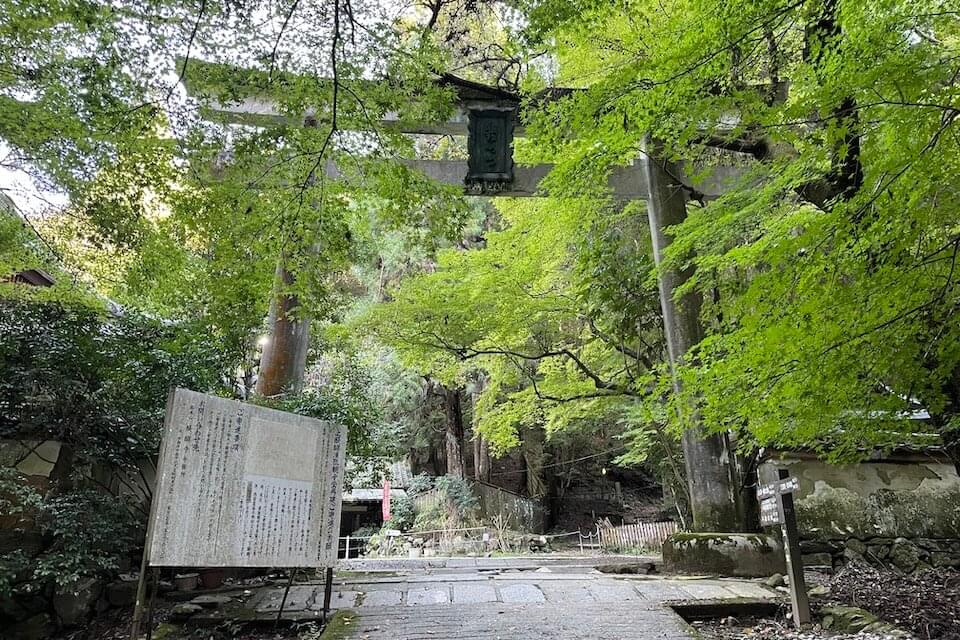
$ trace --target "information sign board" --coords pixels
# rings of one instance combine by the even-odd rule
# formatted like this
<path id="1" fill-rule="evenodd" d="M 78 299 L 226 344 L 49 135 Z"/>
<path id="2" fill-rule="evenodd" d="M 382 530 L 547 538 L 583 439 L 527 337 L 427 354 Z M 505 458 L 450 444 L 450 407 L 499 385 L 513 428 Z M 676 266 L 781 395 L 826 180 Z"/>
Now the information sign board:
<path id="1" fill-rule="evenodd" d="M 347 430 L 332 423 L 178 388 L 169 399 L 150 525 L 149 560 L 150 566 L 225 567 L 329 567 L 336 563 Z"/>

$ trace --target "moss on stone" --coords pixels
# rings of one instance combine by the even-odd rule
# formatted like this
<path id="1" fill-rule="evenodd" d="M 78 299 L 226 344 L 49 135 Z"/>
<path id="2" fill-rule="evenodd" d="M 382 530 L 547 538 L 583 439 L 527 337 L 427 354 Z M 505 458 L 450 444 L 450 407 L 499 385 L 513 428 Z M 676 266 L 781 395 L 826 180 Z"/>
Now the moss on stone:
<path id="1" fill-rule="evenodd" d="M 776 552 L 777 548 L 772 538 L 761 534 L 685 532 L 675 534 L 668 539 L 663 548 L 663 556 L 666 570 L 682 573 L 703 573 L 736 576 L 765 576 L 778 570 L 783 571 L 783 560 Z"/>
<path id="2" fill-rule="evenodd" d="M 353 630 L 352 624 L 357 615 L 351 610 L 339 610 L 330 617 L 325 627 L 318 640 L 344 640 L 351 637 Z"/>

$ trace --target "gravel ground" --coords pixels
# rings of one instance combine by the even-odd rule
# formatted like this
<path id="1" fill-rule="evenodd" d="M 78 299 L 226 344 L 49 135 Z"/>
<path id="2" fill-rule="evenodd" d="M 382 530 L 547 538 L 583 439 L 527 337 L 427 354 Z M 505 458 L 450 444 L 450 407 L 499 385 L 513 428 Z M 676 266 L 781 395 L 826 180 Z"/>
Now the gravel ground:
<path id="1" fill-rule="evenodd" d="M 798 632 L 786 618 L 755 618 L 712 620 L 693 623 L 704 640 L 904 640 L 960 640 L 960 572 L 950 569 L 936 569 L 910 575 L 861 564 L 851 564 L 833 576 L 820 573 L 807 573 L 807 587 L 826 587 L 828 592 L 811 600 L 815 625 L 811 629 Z M 824 610 L 837 605 L 864 609 L 897 627 L 898 631 L 870 633 L 840 633 L 820 627 Z"/>
<path id="2" fill-rule="evenodd" d="M 821 629 L 818 625 L 809 630 L 797 631 L 788 620 L 746 618 L 737 620 L 729 618 L 724 620 L 715 620 L 693 623 L 694 627 L 704 640 L 819 640 L 823 639 L 838 640 L 905 640 L 914 638 L 910 634 L 902 633 L 876 634 L 863 632 L 855 634 L 837 633 Z"/>
<path id="3" fill-rule="evenodd" d="M 865 564 L 851 564 L 838 573 L 829 584 L 831 591 L 828 596 L 830 600 L 866 609 L 901 628 L 908 629 L 922 640 L 960 640 L 960 572 L 953 569 L 934 569 L 911 575 L 907 575 L 887 570 L 880 570 Z"/>

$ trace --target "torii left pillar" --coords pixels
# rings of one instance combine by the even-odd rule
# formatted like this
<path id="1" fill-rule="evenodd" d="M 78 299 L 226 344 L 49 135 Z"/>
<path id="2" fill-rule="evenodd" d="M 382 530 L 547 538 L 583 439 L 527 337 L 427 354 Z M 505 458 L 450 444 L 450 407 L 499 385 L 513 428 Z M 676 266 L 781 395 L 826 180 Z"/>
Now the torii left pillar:
<path id="1" fill-rule="evenodd" d="M 299 392 L 302 388 L 309 341 L 309 318 L 302 316 L 298 297 L 289 291 L 294 283 L 294 275 L 287 270 L 282 259 L 277 270 L 268 319 L 268 337 L 262 352 L 258 379 L 255 392 L 262 397 L 270 397 Z"/>

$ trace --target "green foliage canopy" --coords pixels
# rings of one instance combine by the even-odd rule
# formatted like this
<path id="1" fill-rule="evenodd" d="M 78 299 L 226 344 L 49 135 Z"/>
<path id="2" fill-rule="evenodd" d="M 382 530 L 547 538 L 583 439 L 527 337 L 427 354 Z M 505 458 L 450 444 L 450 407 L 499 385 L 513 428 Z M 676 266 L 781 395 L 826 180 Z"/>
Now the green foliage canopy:
<path id="1" fill-rule="evenodd" d="M 686 396 L 678 405 L 688 417 L 694 408 L 710 428 L 744 430 L 748 442 L 812 446 L 846 459 L 900 441 L 918 426 L 902 418 L 922 405 L 949 440 L 960 405 L 956 262 L 960 238 L 957 234 L 960 96 L 957 82 L 960 18 L 951 3 L 942 0 L 862 2 L 824 0 L 723 2 L 714 0 L 600 3 L 532 2 L 531 39 L 555 39 L 562 81 L 584 89 L 539 114 L 532 127 L 535 143 L 558 157 L 557 187 L 575 183 L 570 176 L 602 174 L 610 165 L 641 153 L 647 133 L 664 144 L 664 156 L 694 165 L 733 155 L 749 169 L 742 182 L 717 200 L 689 208 L 688 221 L 674 230 L 667 268 L 697 267 L 689 284 L 706 299 L 702 320 L 709 334 L 681 372 Z"/>

